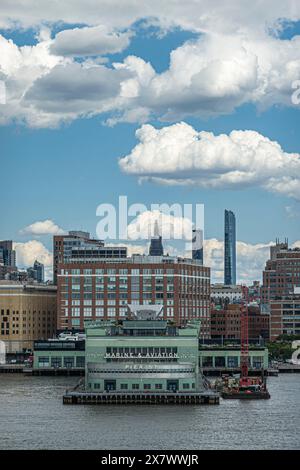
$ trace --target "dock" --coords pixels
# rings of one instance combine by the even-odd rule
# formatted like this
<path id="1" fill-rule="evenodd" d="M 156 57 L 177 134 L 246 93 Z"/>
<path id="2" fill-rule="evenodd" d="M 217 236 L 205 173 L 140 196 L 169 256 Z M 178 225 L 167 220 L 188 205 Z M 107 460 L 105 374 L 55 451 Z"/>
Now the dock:
<path id="1" fill-rule="evenodd" d="M 201 370 L 204 376 L 218 376 L 227 375 L 225 374 L 232 375 L 238 374 L 242 373 L 240 367 L 229 368 L 227 367 L 203 367 Z M 264 376 L 274 375 L 278 375 L 278 371 L 274 369 L 257 369 L 249 368 L 248 374 L 252 377 L 266 375 Z"/>
<path id="2" fill-rule="evenodd" d="M 37 368 L 39 369 L 31 368 L 24 368 L 23 371 L 25 375 L 40 376 L 84 376 L 85 372 L 85 369 L 80 367 L 76 368 L 75 367 L 71 368 L 56 368 L 51 367 L 47 368 Z"/>
<path id="3" fill-rule="evenodd" d="M 99 393 L 83 392 L 67 392 L 63 397 L 63 404 L 74 405 L 86 404 L 99 405 L 128 405 L 156 405 L 160 404 L 167 405 L 215 405 L 219 404 L 219 394 L 211 391 L 207 392 L 193 392 L 187 393 L 183 392 L 143 393 L 137 393 L 131 392 L 127 393 L 115 392 L 103 392 Z"/>
<path id="4" fill-rule="evenodd" d="M 290 364 L 286 363 L 284 364 L 280 364 L 277 366 L 279 371 L 279 373 L 300 373 L 300 364 Z"/>
<path id="5" fill-rule="evenodd" d="M 23 373 L 24 365 L 22 364 L 1 364 L 0 367 L 0 374 L 3 373 L 10 373 L 8 374 L 15 373 Z"/>

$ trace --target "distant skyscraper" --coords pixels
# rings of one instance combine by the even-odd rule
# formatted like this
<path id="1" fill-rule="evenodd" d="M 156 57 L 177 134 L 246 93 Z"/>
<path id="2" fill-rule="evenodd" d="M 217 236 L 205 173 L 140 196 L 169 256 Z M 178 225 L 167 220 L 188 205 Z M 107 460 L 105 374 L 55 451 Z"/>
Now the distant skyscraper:
<path id="1" fill-rule="evenodd" d="M 7 275 L 8 275 L 13 272 L 16 271 L 16 253 L 14 249 L 13 251 L 13 243 L 10 239 L 5 241 L 0 241 L 0 279 L 5 279 Z"/>
<path id="2" fill-rule="evenodd" d="M 192 259 L 200 261 L 202 265 L 203 263 L 203 231 L 199 229 L 193 229 L 192 232 Z"/>
<path id="3" fill-rule="evenodd" d="M 37 282 L 42 283 L 44 282 L 44 265 L 36 260 L 33 267 L 36 273 L 36 278 Z"/>
<path id="4" fill-rule="evenodd" d="M 14 249 L 13 251 L 13 243 L 10 239 L 5 241 L 0 241 L 0 263 L 4 265 L 5 266 L 7 266 L 15 268 L 16 266 L 16 253 Z"/>
<path id="5" fill-rule="evenodd" d="M 158 224 L 155 220 L 154 235 L 151 239 L 151 241 L 149 251 L 149 255 L 152 256 L 163 256 L 163 251 L 162 238 L 159 234 Z"/>
<path id="6" fill-rule="evenodd" d="M 224 250 L 224 285 L 236 285 L 236 225 L 235 216 L 232 211 L 225 210 Z"/>

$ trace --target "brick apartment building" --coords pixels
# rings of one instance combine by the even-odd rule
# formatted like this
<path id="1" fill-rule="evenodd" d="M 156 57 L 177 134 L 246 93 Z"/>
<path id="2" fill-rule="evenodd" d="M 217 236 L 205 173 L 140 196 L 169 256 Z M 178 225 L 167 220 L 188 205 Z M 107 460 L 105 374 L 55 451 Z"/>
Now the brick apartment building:
<path id="1" fill-rule="evenodd" d="M 225 304 L 221 307 L 213 306 L 211 310 L 211 337 L 216 339 L 220 338 L 227 339 L 235 339 L 239 340 L 241 335 L 241 304 Z M 248 334 L 249 340 L 259 340 L 260 337 L 268 341 L 269 337 L 269 314 L 261 314 L 259 306 L 254 306 L 248 305 Z"/>
<path id="2" fill-rule="evenodd" d="M 277 339 L 278 336 L 283 334 L 290 335 L 300 335 L 300 288 L 296 288 L 293 294 L 279 297 L 275 300 L 270 300 L 270 338 L 272 341 Z"/>
<path id="3" fill-rule="evenodd" d="M 201 336 L 207 339 L 210 335 L 210 269 L 203 266 L 196 260 L 167 256 L 147 256 L 135 255 L 128 258 L 126 248 L 118 247 L 92 246 L 82 238 L 54 237 L 54 244 L 57 248 L 54 254 L 56 264 L 57 282 L 58 321 L 57 326 L 59 330 L 84 329 L 84 320 L 109 319 L 122 319 L 127 315 L 128 309 L 127 304 L 163 305 L 163 315 L 165 319 L 170 320 L 177 324 L 185 323 L 189 318 L 197 318 L 201 320 Z"/>
<path id="4" fill-rule="evenodd" d="M 261 288 L 261 304 L 268 304 L 270 301 L 282 296 L 291 295 L 294 291 L 294 287 L 300 287 L 300 248 L 288 248 L 288 242 L 281 243 L 276 239 L 276 245 L 270 247 L 270 258 L 266 263 L 265 269 L 263 272 L 263 284 Z"/>

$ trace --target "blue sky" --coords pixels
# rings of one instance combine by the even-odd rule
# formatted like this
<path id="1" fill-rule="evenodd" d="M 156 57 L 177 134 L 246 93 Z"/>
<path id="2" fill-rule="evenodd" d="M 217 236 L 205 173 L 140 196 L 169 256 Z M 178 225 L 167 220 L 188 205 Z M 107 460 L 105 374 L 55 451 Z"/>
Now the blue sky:
<path id="1" fill-rule="evenodd" d="M 278 237 L 288 237 L 292 244 L 300 239 L 299 234 L 300 201 L 284 192 L 268 191 L 258 184 L 214 188 L 188 184 L 181 186 L 163 185 L 149 181 L 139 184 L 138 174 L 127 174 L 119 168 L 118 160 L 130 154 L 138 142 L 134 132 L 141 127 L 142 122 L 120 122 L 111 127 L 104 123 L 113 113 L 103 111 L 91 117 L 76 117 L 67 123 L 59 122 L 55 127 L 28 124 L 25 117 L 21 124 L 16 117 L 4 119 L 0 128 L 2 184 L 1 238 L 23 243 L 36 237 L 50 252 L 52 235 L 21 235 L 20 230 L 34 222 L 49 219 L 65 230 L 74 229 L 89 230 L 94 236 L 97 222 L 96 211 L 98 204 L 105 202 L 117 205 L 119 195 L 127 195 L 129 203 L 142 202 L 149 208 L 151 203 L 203 203 L 205 207 L 205 238 L 223 240 L 223 214 L 225 208 L 234 210 L 237 220 L 237 239 L 250 245 L 266 244 Z M 215 112 L 213 116 L 193 112 L 183 115 L 181 111 L 167 119 L 160 113 L 152 110 L 145 122 L 159 129 L 184 121 L 198 131 L 208 131 L 216 135 L 223 133 L 228 135 L 233 130 L 252 130 L 271 140 L 279 143 L 285 153 L 300 153 L 299 129 L 300 119 L 300 106 L 290 106 L 279 100 L 267 105 L 258 106 L 254 100 L 245 99 L 239 104 L 234 103 L 229 111 L 225 108 L 225 113 Z M 113 62 L 122 63 L 126 57 L 132 55 L 151 63 L 157 75 L 169 70 L 170 62 L 170 53 L 188 41 L 192 43 L 206 33 L 193 30 L 183 30 L 178 26 L 162 32 L 159 26 L 144 27 L 139 21 L 128 27 L 134 34 L 128 47 L 120 52 L 108 55 L 105 66 L 111 70 Z M 19 47 L 26 45 L 35 46 L 40 39 L 35 38 L 41 24 L 23 28 L 1 28 L 0 33 L 6 40 L 10 39 Z M 299 23 L 294 22 L 276 37 L 279 42 L 289 41 L 300 33 Z M 52 39 L 58 32 L 84 25 L 60 23 L 48 25 Z"/>

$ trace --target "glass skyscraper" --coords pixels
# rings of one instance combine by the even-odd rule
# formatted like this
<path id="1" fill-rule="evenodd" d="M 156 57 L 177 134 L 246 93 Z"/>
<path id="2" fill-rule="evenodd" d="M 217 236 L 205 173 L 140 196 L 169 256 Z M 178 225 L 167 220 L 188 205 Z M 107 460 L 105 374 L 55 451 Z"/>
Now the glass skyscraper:
<path id="1" fill-rule="evenodd" d="M 224 240 L 224 285 L 236 285 L 236 227 L 235 216 L 233 212 L 225 209 Z"/>

